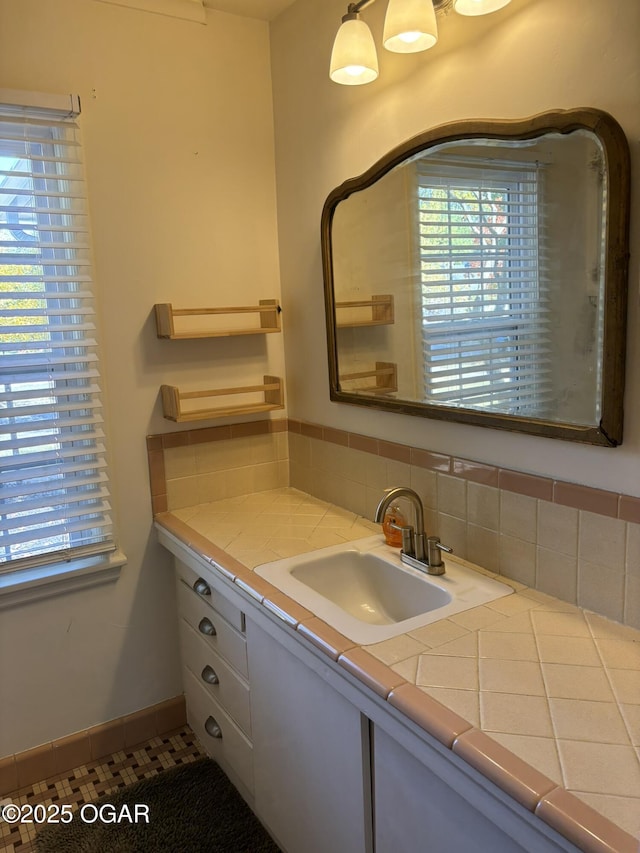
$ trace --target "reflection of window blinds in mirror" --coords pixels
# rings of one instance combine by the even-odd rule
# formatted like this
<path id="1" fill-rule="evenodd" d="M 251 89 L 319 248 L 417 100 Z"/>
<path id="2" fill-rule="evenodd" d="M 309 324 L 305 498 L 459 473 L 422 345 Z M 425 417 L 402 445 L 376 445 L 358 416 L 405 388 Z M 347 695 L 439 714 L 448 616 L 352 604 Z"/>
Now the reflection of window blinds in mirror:
<path id="1" fill-rule="evenodd" d="M 551 377 L 546 276 L 541 275 L 539 179 L 537 165 L 501 161 L 494 165 L 463 160 L 434 162 L 431 158 L 426 162 L 416 161 L 421 293 L 421 327 L 424 363 L 425 400 L 432 403 L 542 416 L 551 395 Z"/>

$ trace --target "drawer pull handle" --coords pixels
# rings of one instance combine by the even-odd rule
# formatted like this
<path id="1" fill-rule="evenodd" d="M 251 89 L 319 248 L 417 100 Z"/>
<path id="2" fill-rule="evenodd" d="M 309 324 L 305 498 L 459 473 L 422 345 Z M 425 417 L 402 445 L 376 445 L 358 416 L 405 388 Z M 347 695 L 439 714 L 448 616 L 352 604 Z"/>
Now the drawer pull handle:
<path id="1" fill-rule="evenodd" d="M 193 584 L 193 588 L 199 595 L 204 596 L 211 596 L 211 590 L 209 586 L 203 578 L 198 578 Z"/>
<path id="2" fill-rule="evenodd" d="M 209 684 L 215 685 L 219 683 L 219 679 L 216 672 L 210 665 L 206 665 L 203 669 L 201 675 L 202 680 Z"/>
<path id="3" fill-rule="evenodd" d="M 222 731 L 219 725 L 213 716 L 209 716 L 205 722 L 204 726 L 206 731 L 211 737 L 220 739 L 222 736 Z"/>
<path id="4" fill-rule="evenodd" d="M 215 627 L 211 621 L 205 616 L 200 622 L 198 626 L 199 631 L 204 634 L 210 636 L 216 636 L 216 631 Z"/>

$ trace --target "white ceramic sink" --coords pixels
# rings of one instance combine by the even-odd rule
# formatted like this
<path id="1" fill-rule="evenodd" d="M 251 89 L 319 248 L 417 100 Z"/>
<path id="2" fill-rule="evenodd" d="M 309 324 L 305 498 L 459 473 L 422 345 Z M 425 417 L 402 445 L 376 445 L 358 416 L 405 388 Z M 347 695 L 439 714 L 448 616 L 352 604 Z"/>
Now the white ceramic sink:
<path id="1" fill-rule="evenodd" d="M 454 557 L 447 557 L 445 575 L 431 576 L 402 564 L 398 550 L 385 545 L 382 535 L 375 536 L 257 566 L 255 572 L 358 644 L 363 645 L 379 642 L 504 596 L 514 591 L 510 587 L 473 570 Z"/>

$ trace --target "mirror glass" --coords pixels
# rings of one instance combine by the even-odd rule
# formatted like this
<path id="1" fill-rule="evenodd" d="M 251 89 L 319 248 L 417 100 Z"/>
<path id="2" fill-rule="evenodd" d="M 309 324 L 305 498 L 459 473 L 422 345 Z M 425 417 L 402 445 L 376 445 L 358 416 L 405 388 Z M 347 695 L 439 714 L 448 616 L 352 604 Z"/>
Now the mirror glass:
<path id="1" fill-rule="evenodd" d="M 595 110 L 542 115 L 521 123 L 479 122 L 441 128 L 398 148 L 365 174 L 342 185 L 328 198 L 323 215 L 323 247 L 332 399 L 440 418 L 608 445 L 621 442 L 627 247 L 628 155 L 625 137 L 612 118 Z"/>

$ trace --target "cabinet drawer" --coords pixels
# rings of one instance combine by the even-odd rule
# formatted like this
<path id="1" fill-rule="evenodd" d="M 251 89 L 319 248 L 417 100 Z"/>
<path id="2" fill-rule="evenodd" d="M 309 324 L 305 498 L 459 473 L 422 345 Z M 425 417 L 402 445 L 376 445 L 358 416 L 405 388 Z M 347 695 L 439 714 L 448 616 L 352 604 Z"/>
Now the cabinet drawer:
<path id="1" fill-rule="evenodd" d="M 179 579 L 176 584 L 177 588 L 178 612 L 214 650 L 242 675 L 248 677 L 246 642 L 244 636 L 236 631 L 224 618 L 207 604 L 190 588 Z"/>
<path id="2" fill-rule="evenodd" d="M 206 640 L 197 634 L 188 623 L 180 618 L 179 629 L 182 661 L 205 688 L 247 735 L 251 733 L 249 688 L 246 683 L 217 653 Z"/>
<path id="3" fill-rule="evenodd" d="M 183 680 L 185 688 L 188 722 L 209 756 L 218 762 L 223 769 L 232 771 L 252 795 L 254 790 L 253 777 L 253 756 L 252 745 L 222 708 L 198 682 L 194 675 L 183 666 Z"/>
<path id="4" fill-rule="evenodd" d="M 183 582 L 197 593 L 202 599 L 206 603 L 224 617 L 228 623 L 240 632 L 244 632 L 245 628 L 244 614 L 222 594 L 216 590 L 211 580 L 200 575 L 184 562 L 177 559 L 175 561 L 177 575 Z"/>

